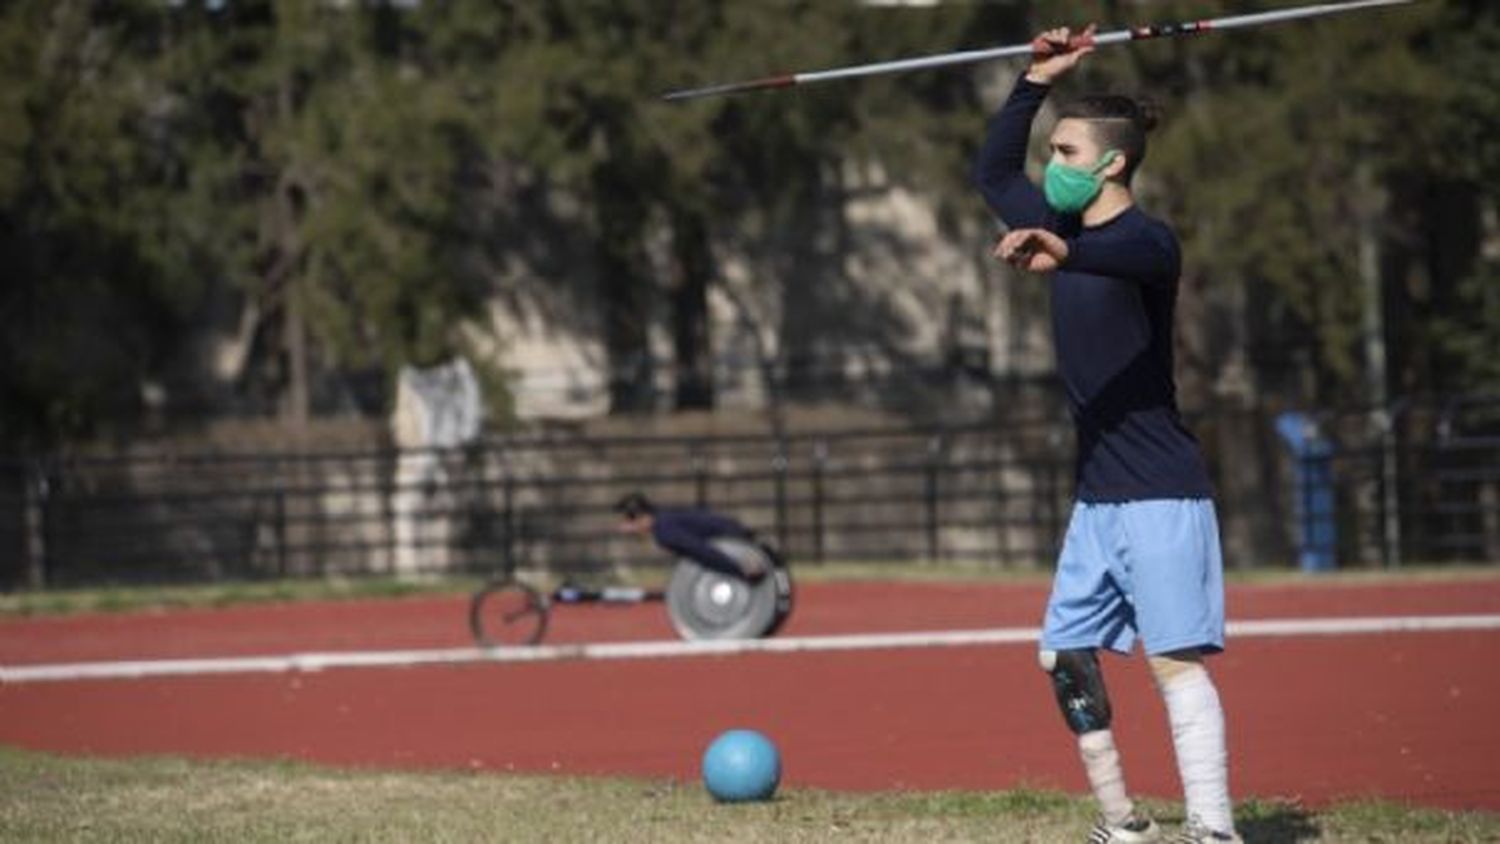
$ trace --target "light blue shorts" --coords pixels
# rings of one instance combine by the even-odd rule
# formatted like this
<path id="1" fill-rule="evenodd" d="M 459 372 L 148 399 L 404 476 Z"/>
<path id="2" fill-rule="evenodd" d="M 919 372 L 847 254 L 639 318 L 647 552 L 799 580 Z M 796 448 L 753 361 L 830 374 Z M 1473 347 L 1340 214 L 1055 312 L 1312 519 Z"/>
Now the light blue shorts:
<path id="1" fill-rule="evenodd" d="M 1224 647 L 1224 594 L 1218 524 L 1211 499 L 1146 500 L 1121 503 L 1076 504 L 1065 537 L 1043 625 L 1041 648 L 1048 650 L 1105 648 L 1129 654 L 1138 635 L 1148 656 L 1195 648 L 1214 653 Z"/>

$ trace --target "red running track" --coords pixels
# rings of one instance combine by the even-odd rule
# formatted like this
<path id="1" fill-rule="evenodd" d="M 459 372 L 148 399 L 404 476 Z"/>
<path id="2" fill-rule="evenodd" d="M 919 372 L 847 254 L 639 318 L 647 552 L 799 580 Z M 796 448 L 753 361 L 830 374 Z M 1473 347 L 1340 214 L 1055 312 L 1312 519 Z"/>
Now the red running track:
<path id="1" fill-rule="evenodd" d="M 906 650 L 745 655 L 661 660 L 579 661 L 0 685 L 0 743 L 72 753 L 290 757 L 335 764 L 628 774 L 694 779 L 701 750 L 716 733 L 731 726 L 752 726 L 774 737 L 783 751 L 788 785 L 847 789 L 991 789 L 1025 784 L 1085 790 L 1070 741 L 1029 645 Z M 1229 714 L 1233 787 L 1237 795 L 1297 797 L 1311 803 L 1358 796 L 1380 796 L 1445 807 L 1500 810 L 1500 728 L 1493 714 L 1500 691 L 1500 630 L 1238 640 L 1212 664 Z M 318 604 L 0 622 L 0 664 L 454 646 L 467 643 L 463 601 L 451 598 Z M 788 635 L 1033 625 L 1045 594 L 1044 585 L 863 583 L 802 586 Z M 1500 613 L 1500 578 L 1391 584 L 1233 587 L 1229 604 L 1234 618 Z M 1171 798 L 1178 791 L 1164 711 L 1139 659 L 1107 661 L 1117 730 L 1132 790 Z M 661 607 L 561 607 L 548 641 L 670 637 Z"/>

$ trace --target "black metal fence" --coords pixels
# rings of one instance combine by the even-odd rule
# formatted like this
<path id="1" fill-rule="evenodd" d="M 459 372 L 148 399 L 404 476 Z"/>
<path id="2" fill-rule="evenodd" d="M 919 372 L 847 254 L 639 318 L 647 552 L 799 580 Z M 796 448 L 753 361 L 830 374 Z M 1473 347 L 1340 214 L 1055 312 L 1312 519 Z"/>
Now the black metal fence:
<path id="1" fill-rule="evenodd" d="M 632 438 L 562 441 L 494 440 L 463 450 L 69 459 L 6 466 L 0 537 L 10 559 L 7 582 L 54 585 L 133 580 L 166 581 L 335 574 L 476 571 L 515 566 L 574 569 L 650 563 L 660 556 L 635 540 L 614 535 L 611 505 L 626 491 L 643 490 L 662 503 L 705 505 L 734 515 L 802 561 L 966 558 L 1013 565 L 1043 558 L 1061 522 L 1071 469 L 1062 453 L 1017 454 L 990 431 L 976 428 L 938 431 L 857 431 L 788 437 Z"/>
<path id="2" fill-rule="evenodd" d="M 657 551 L 612 531 L 612 503 L 627 491 L 643 490 L 662 503 L 707 505 L 745 520 L 802 566 L 832 560 L 959 560 L 1004 567 L 1048 566 L 1072 504 L 1072 436 L 1066 424 L 1037 424 L 843 431 L 774 436 L 492 439 L 459 451 L 168 455 L 11 461 L 0 465 L 0 580 L 8 588 L 132 582 L 171 582 L 349 574 L 479 572 L 515 567 L 574 571 L 666 562 Z M 1500 430 L 1489 418 L 1489 404 L 1406 411 L 1385 424 L 1366 414 L 1330 415 L 1319 421 L 1326 449 L 1297 459 L 1271 435 L 1272 417 L 1262 413 L 1200 414 L 1195 418 L 1220 486 L 1219 506 L 1230 565 L 1363 566 L 1500 560 Z"/>
<path id="3" fill-rule="evenodd" d="M 1500 401 L 1488 399 L 1458 399 L 1432 404 L 1400 403 L 1386 413 L 1330 415 L 1323 421 L 1328 444 L 1321 472 L 1299 472 L 1305 462 L 1289 460 L 1292 494 L 1288 515 L 1298 524 L 1292 535 L 1302 552 L 1325 550 L 1337 565 L 1355 564 L 1393 566 L 1460 562 L 1500 563 Z"/>

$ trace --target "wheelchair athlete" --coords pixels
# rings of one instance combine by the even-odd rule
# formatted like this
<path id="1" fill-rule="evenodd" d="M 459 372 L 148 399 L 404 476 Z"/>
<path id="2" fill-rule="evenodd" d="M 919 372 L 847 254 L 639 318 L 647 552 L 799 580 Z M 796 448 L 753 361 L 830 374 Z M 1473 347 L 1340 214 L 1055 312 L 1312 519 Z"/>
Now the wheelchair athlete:
<path id="1" fill-rule="evenodd" d="M 623 518 L 618 527 L 622 532 L 649 537 L 661 548 L 675 555 L 687 558 L 721 573 L 751 581 L 757 580 L 767 574 L 777 558 L 774 551 L 757 541 L 753 532 L 735 519 L 703 508 L 675 508 L 657 507 L 644 493 L 632 492 L 621 498 L 614 508 Z M 738 560 L 715 547 L 712 541 L 724 538 L 741 540 L 764 550 L 767 556 L 746 553 Z"/>

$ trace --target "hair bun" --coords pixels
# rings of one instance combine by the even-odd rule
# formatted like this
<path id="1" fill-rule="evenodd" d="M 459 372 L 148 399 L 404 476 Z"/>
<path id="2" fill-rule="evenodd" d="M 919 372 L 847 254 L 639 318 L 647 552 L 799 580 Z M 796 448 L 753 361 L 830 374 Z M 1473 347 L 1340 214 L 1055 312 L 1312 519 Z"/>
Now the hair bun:
<path id="1" fill-rule="evenodd" d="M 1142 131 L 1148 133 L 1155 129 L 1160 123 L 1164 116 L 1164 111 L 1161 105 L 1154 100 L 1147 98 L 1137 98 L 1136 102 L 1137 110 L 1137 121 Z"/>

